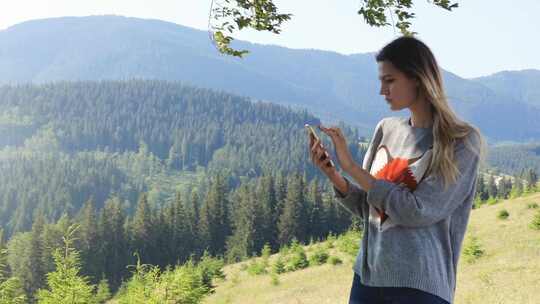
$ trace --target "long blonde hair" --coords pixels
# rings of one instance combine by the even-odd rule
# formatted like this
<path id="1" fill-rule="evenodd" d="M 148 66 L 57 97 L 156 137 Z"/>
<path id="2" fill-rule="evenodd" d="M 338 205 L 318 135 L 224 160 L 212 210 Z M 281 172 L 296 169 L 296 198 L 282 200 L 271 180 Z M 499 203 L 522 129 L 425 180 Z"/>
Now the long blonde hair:
<path id="1" fill-rule="evenodd" d="M 480 131 L 477 127 L 460 119 L 449 105 L 444 89 L 441 71 L 431 50 L 421 41 L 411 36 L 402 36 L 387 44 L 376 56 L 377 62 L 389 61 L 399 70 L 405 73 L 408 77 L 419 81 L 419 91 L 430 103 L 433 116 L 433 155 L 428 174 L 432 173 L 442 176 L 445 189 L 451 184 L 455 183 L 460 173 L 454 158 L 454 148 L 457 140 L 463 139 L 466 147 L 479 156 L 480 167 L 485 166 L 487 151 L 487 143 Z"/>

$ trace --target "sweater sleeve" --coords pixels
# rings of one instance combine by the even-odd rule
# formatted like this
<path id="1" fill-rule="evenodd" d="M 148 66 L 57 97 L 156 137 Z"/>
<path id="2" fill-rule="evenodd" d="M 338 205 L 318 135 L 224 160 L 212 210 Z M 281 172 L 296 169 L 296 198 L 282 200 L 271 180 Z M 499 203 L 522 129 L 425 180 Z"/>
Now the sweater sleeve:
<path id="1" fill-rule="evenodd" d="M 419 183 L 415 190 L 412 191 L 404 185 L 400 184 L 399 185 L 386 180 L 378 179 L 374 182 L 373 186 L 367 193 L 367 202 L 373 206 L 385 210 L 385 212 L 396 224 L 404 226 L 413 227 L 429 226 L 451 215 L 455 209 L 461 205 L 473 191 L 476 182 L 479 156 L 476 153 L 466 148 L 462 140 L 457 142 L 454 152 L 454 159 L 456 160 L 459 173 L 456 182 L 449 185 L 444 189 L 443 181 L 441 176 L 432 174 L 429 175 Z"/>
<path id="2" fill-rule="evenodd" d="M 340 192 L 335 186 L 333 187 L 335 196 L 340 204 L 352 214 L 361 218 L 364 219 L 362 204 L 366 204 L 366 199 L 367 193 L 358 186 L 352 183 L 345 177 L 348 187 L 348 192 L 344 193 Z"/>
<path id="3" fill-rule="evenodd" d="M 357 185 L 350 182 L 350 180 L 345 177 L 348 187 L 348 193 L 342 193 L 334 186 L 333 188 L 334 192 L 334 196 L 340 204 L 352 214 L 361 218 L 364 219 L 363 206 L 367 204 L 367 193 Z M 371 164 L 371 160 L 378 145 L 382 137 L 382 127 L 384 120 L 383 118 L 376 126 L 375 130 L 367 149 L 363 161 L 362 167 L 368 171 Z"/>

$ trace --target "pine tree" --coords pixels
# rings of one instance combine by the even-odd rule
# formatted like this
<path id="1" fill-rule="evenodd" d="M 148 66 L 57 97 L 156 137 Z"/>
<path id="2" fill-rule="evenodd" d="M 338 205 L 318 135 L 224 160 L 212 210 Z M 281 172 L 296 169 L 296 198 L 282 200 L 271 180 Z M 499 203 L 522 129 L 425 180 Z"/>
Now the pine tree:
<path id="1" fill-rule="evenodd" d="M 108 282 L 106 278 L 102 278 L 99 282 L 97 286 L 97 288 L 95 296 L 95 303 L 100 304 L 106 303 L 106 301 L 110 299 L 112 295 L 110 291 Z"/>
<path id="2" fill-rule="evenodd" d="M 114 288 L 120 285 L 123 277 L 127 275 L 126 266 L 129 262 L 128 258 L 131 256 L 128 253 L 127 239 L 124 228 L 126 217 L 120 203 L 119 199 L 116 197 L 107 201 L 100 214 L 99 227 L 99 238 L 102 242 L 100 245 L 100 262 L 104 270 L 105 275 L 108 279 L 110 284 Z"/>
<path id="3" fill-rule="evenodd" d="M 6 244 L 4 238 L 4 230 L 0 228 L 0 283 L 4 281 L 8 274 L 7 269 L 7 251 Z"/>
<path id="4" fill-rule="evenodd" d="M 24 291 L 22 282 L 19 278 L 15 277 L 8 277 L 7 262 L 7 250 L 3 238 L 3 231 L 4 230 L 0 229 L 0 304 L 22 304 L 26 303 L 26 297 Z"/>
<path id="5" fill-rule="evenodd" d="M 505 199 L 507 198 L 507 195 L 509 191 L 506 187 L 507 187 L 507 183 L 505 177 L 503 176 L 499 181 L 499 183 L 497 189 L 497 197 L 499 197 Z"/>
<path id="6" fill-rule="evenodd" d="M 476 192 L 480 199 L 483 201 L 487 200 L 489 197 L 485 181 L 484 176 L 483 174 L 479 174 L 477 182 L 477 185 Z"/>
<path id="7" fill-rule="evenodd" d="M 307 234 L 309 237 L 313 237 L 318 240 L 325 236 L 324 233 L 323 228 L 325 224 L 323 205 L 321 191 L 320 191 L 317 179 L 316 178 L 312 180 L 309 186 L 308 198 L 307 203 L 308 201 L 309 227 Z"/>
<path id="8" fill-rule="evenodd" d="M 274 222 L 278 223 L 279 216 L 281 215 L 285 198 L 286 196 L 286 187 L 287 187 L 285 178 L 282 171 L 280 171 L 277 176 L 276 175 L 274 190 L 275 188 L 276 206 L 274 212 Z"/>
<path id="9" fill-rule="evenodd" d="M 256 209 L 254 203 L 252 191 L 247 183 L 242 183 L 234 197 L 235 198 L 232 219 L 233 232 L 231 236 L 229 236 L 226 243 L 227 253 L 227 260 L 230 262 L 237 262 L 249 257 L 254 252 L 256 252 L 255 242 L 256 224 Z"/>
<path id="10" fill-rule="evenodd" d="M 302 177 L 297 174 L 290 176 L 287 186 L 287 194 L 283 208 L 283 212 L 280 217 L 278 224 L 279 238 L 280 245 L 288 244 L 293 238 L 297 238 L 298 240 L 303 241 L 306 239 L 306 234 L 307 220 L 304 196 L 303 194 L 304 190 L 302 182 Z"/>
<path id="11" fill-rule="evenodd" d="M 493 175 L 490 175 L 487 185 L 487 189 L 489 197 L 494 198 L 498 197 L 497 196 L 497 186 L 495 182 L 494 177 Z"/>
<path id="12" fill-rule="evenodd" d="M 5 281 L 0 280 L 0 304 L 23 304 L 28 303 L 27 298 L 25 294 L 22 282 L 19 278 L 15 277 L 11 277 L 4 280 Z"/>
<path id="13" fill-rule="evenodd" d="M 189 193 L 189 198 L 185 202 L 184 210 L 185 210 L 187 215 L 188 233 L 190 237 L 192 244 L 192 250 L 189 251 L 196 256 L 202 255 L 202 249 L 200 237 L 199 232 L 199 217 L 200 219 L 199 197 L 198 193 L 196 189 L 192 189 Z"/>
<path id="14" fill-rule="evenodd" d="M 80 275 L 80 261 L 79 252 L 73 248 L 74 233 L 79 226 L 71 225 L 63 237 L 64 245 L 63 249 L 57 248 L 54 253 L 54 257 L 56 269 L 55 271 L 47 274 L 47 289 L 39 289 L 37 292 L 37 299 L 39 304 L 74 304 L 78 303 L 83 304 L 91 303 L 93 299 L 93 293 L 94 286 L 89 283 L 87 278 Z"/>
<path id="15" fill-rule="evenodd" d="M 536 191 L 536 186 L 538 182 L 538 177 L 534 169 L 533 168 L 529 168 L 524 172 L 523 176 L 526 182 L 526 190 L 530 192 Z"/>
<path id="16" fill-rule="evenodd" d="M 230 228 L 228 212 L 228 204 L 226 196 L 227 192 L 227 187 L 224 178 L 219 174 L 217 174 L 212 181 L 210 187 L 200 211 L 200 216 L 199 229 L 203 242 L 208 249 L 211 255 L 216 255 L 222 251 L 225 246 L 225 241 L 230 232 Z"/>
<path id="17" fill-rule="evenodd" d="M 80 230 L 79 228 L 80 239 L 78 240 L 82 263 L 84 266 L 82 271 L 84 275 L 89 277 L 94 282 L 96 282 L 103 270 L 100 266 L 98 258 L 99 252 L 97 244 L 101 243 L 99 239 L 97 216 L 94 207 L 93 199 L 89 199 L 85 204 L 81 210 L 79 216 Z"/>
<path id="18" fill-rule="evenodd" d="M 330 195 L 323 199 L 324 213 L 326 218 L 324 230 L 328 233 L 333 232 L 337 232 L 335 224 L 336 224 L 337 218 L 337 208 L 338 208 L 337 204 L 338 204 L 333 196 L 334 195 Z"/>
<path id="19" fill-rule="evenodd" d="M 512 188 L 510 192 L 510 198 L 515 198 L 521 196 L 523 193 L 523 184 L 520 178 L 516 177 L 514 177 L 514 181 L 512 185 Z"/>
<path id="20" fill-rule="evenodd" d="M 43 244 L 44 252 L 42 258 L 42 266 L 44 273 L 48 273 L 55 270 L 55 263 L 53 254 L 55 249 L 63 247 L 63 243 L 62 238 L 65 231 L 69 228 L 72 223 L 71 218 L 65 212 L 56 223 L 52 224 L 48 224 L 44 226 L 44 231 L 42 235 Z"/>
<path id="21" fill-rule="evenodd" d="M 255 244 L 257 249 L 261 248 L 266 242 L 270 243 L 273 248 L 277 249 L 277 225 L 275 220 L 274 222 L 274 214 L 276 206 L 276 198 L 273 179 L 271 175 L 265 175 L 258 179 L 256 198 L 257 206 L 261 209 L 257 209 L 260 220 L 257 220 L 257 227 L 261 232 L 260 241 Z"/>
<path id="22" fill-rule="evenodd" d="M 132 247 L 132 252 L 138 252 L 142 261 L 153 261 L 152 251 L 153 247 L 154 239 L 152 234 L 153 230 L 152 215 L 152 211 L 148 203 L 148 197 L 147 193 L 142 193 L 139 199 L 136 210 L 131 223 Z"/>
<path id="23" fill-rule="evenodd" d="M 27 278 L 24 282 L 27 295 L 33 295 L 36 290 L 44 286 L 45 282 L 45 271 L 44 267 L 45 253 L 45 248 L 43 236 L 45 228 L 45 217 L 40 213 L 36 218 L 32 227 L 29 252 L 29 261 Z"/>
<path id="24" fill-rule="evenodd" d="M 193 237 L 190 233 L 189 220 L 181 195 L 177 192 L 174 202 L 166 210 L 167 214 L 166 225 L 170 231 L 168 233 L 168 239 L 163 240 L 162 244 L 168 244 L 170 258 L 169 259 L 170 263 L 177 264 L 175 263 L 183 262 L 194 249 Z"/>

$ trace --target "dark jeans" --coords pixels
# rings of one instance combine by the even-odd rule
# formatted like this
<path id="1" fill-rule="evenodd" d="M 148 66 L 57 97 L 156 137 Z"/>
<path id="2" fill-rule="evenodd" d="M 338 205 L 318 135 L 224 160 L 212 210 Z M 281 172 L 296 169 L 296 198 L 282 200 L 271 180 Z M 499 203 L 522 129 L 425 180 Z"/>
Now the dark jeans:
<path id="1" fill-rule="evenodd" d="M 359 276 L 355 273 L 354 276 L 350 294 L 349 304 L 449 304 L 448 302 L 437 296 L 418 289 L 402 287 L 372 287 L 361 284 Z"/>

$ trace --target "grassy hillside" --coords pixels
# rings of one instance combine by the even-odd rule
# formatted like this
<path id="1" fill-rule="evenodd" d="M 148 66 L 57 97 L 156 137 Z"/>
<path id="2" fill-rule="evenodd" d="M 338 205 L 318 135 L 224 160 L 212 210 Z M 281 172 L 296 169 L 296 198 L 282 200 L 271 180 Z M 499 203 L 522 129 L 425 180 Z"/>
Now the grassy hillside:
<path id="1" fill-rule="evenodd" d="M 540 213 L 540 208 L 530 208 L 530 204 L 536 203 L 540 206 L 540 193 L 533 193 L 516 199 L 506 200 L 491 206 L 486 205 L 472 211 L 465 241 L 464 248 L 471 247 L 471 237 L 476 237 L 479 245 L 484 254 L 469 264 L 466 254 L 462 253 L 458 270 L 458 279 L 455 304 L 481 303 L 530 304 L 539 303 L 538 287 L 540 283 L 540 231 L 531 229 L 529 225 L 536 213 Z M 353 256 L 341 251 L 338 239 L 332 249 L 328 241 L 304 247 L 309 258 L 317 246 L 327 248 L 330 256 L 338 256 L 343 260 L 342 264 L 333 265 L 326 263 L 320 266 L 313 266 L 300 270 L 279 274 L 276 281 L 270 274 L 250 275 L 245 269 L 253 260 L 227 266 L 223 269 L 227 279 L 217 282 L 216 292 L 205 300 L 205 304 L 230 303 L 289 303 L 293 304 L 324 303 L 347 303 L 350 288 L 353 276 L 352 268 Z M 505 219 L 500 219 L 497 214 L 505 208 L 510 215 Z M 269 257 L 269 271 L 276 260 L 277 254 Z"/>

